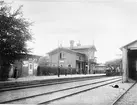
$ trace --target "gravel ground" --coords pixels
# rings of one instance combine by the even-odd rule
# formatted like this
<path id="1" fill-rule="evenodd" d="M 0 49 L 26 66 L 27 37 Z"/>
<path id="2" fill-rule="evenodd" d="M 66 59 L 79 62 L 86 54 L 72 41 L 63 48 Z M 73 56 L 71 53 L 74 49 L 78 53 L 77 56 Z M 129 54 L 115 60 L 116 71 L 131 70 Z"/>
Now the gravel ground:
<path id="1" fill-rule="evenodd" d="M 137 84 L 135 84 L 122 98 L 114 105 L 137 105 Z"/>
<path id="2" fill-rule="evenodd" d="M 77 95 L 71 96 L 73 97 L 69 97 L 53 102 L 49 103 L 49 105 L 111 105 L 113 102 L 114 101 L 129 88 L 133 83 L 126 83 L 118 82 L 116 83 L 112 83 L 114 84 L 104 86 L 96 89 L 94 89 L 90 91 L 85 92 Z M 119 85 L 119 88 L 114 88 L 110 85 L 114 85 L 117 84 Z"/>

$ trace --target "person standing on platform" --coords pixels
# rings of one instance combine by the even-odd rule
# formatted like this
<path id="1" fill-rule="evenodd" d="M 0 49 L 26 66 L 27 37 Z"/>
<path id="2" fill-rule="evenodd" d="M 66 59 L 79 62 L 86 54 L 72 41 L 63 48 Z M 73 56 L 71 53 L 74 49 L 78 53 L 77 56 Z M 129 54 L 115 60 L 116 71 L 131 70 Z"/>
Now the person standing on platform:
<path id="1" fill-rule="evenodd" d="M 58 77 L 60 77 L 60 66 L 58 66 Z"/>
<path id="2" fill-rule="evenodd" d="M 68 65 L 68 71 L 71 75 L 71 65 Z"/>
<path id="3" fill-rule="evenodd" d="M 70 65 L 71 76 L 72 74 L 72 69 Z"/>
<path id="4" fill-rule="evenodd" d="M 68 67 L 68 70 L 66 68 L 65 71 L 65 76 L 67 76 L 67 71 L 70 69 Z"/>
<path id="5" fill-rule="evenodd" d="M 71 65 L 69 65 L 69 69 L 72 76 L 72 70 Z"/>
<path id="6" fill-rule="evenodd" d="M 14 72 L 14 78 L 17 79 L 18 71 L 17 72 L 17 67 L 15 67 Z"/>

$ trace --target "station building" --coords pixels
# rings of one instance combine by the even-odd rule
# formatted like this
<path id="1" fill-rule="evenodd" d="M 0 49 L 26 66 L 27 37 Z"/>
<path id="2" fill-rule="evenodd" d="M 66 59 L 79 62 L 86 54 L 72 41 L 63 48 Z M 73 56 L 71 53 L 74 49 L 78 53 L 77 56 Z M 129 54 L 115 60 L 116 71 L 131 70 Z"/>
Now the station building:
<path id="1" fill-rule="evenodd" d="M 123 75 L 123 82 L 128 82 L 128 81 L 130 78 L 134 80 L 136 80 L 137 78 L 137 40 L 136 40 L 132 42 L 122 47 L 121 46 L 122 54 L 122 61 Z"/>
<path id="2" fill-rule="evenodd" d="M 76 45 L 78 46 L 74 46 L 74 42 L 72 39 L 70 42 L 70 47 L 60 47 L 53 50 L 48 53 L 49 57 L 49 60 L 50 66 L 55 66 L 66 67 L 64 68 L 70 67 L 75 68 L 77 72 L 82 73 L 84 72 L 82 71 L 86 71 L 86 73 L 93 73 L 93 69 L 94 69 L 96 63 L 96 59 L 95 55 L 96 49 L 94 45 L 82 46 L 79 42 L 79 44 Z"/>

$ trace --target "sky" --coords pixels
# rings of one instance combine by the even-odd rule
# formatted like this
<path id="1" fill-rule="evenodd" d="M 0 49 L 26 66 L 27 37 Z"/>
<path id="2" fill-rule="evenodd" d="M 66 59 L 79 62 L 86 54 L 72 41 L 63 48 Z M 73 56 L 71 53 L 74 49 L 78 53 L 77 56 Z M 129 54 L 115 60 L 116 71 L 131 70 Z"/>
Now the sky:
<path id="1" fill-rule="evenodd" d="M 28 42 L 28 47 L 33 48 L 32 53 L 37 55 L 41 55 L 43 56 L 50 51 L 58 47 L 58 43 L 61 43 L 64 48 L 70 46 L 69 41 L 74 39 L 75 45 L 80 41 L 81 45 L 90 45 L 94 44 L 97 50 L 95 55 L 97 58 L 97 62 L 102 63 L 111 60 L 115 59 L 120 58 L 122 53 L 120 49 L 123 46 L 137 39 L 137 0 L 4 0 L 7 2 L 12 2 L 13 9 L 17 9 L 19 5 L 23 5 L 22 10 L 25 18 L 34 23 L 30 28 L 34 38 L 33 43 Z"/>

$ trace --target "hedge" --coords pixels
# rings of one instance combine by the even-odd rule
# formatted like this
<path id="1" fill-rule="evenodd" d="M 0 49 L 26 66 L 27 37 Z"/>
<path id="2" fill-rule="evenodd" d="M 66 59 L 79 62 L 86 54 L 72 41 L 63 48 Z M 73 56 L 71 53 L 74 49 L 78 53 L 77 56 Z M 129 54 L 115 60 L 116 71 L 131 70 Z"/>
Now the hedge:
<path id="1" fill-rule="evenodd" d="M 37 70 L 37 74 L 38 76 L 43 75 L 57 75 L 58 71 L 58 67 L 42 66 L 39 66 Z M 67 71 L 67 74 L 76 74 L 76 70 L 77 69 L 73 68 L 71 70 L 67 68 L 61 67 L 60 69 L 60 73 L 61 75 L 66 73 L 64 72 Z"/>

